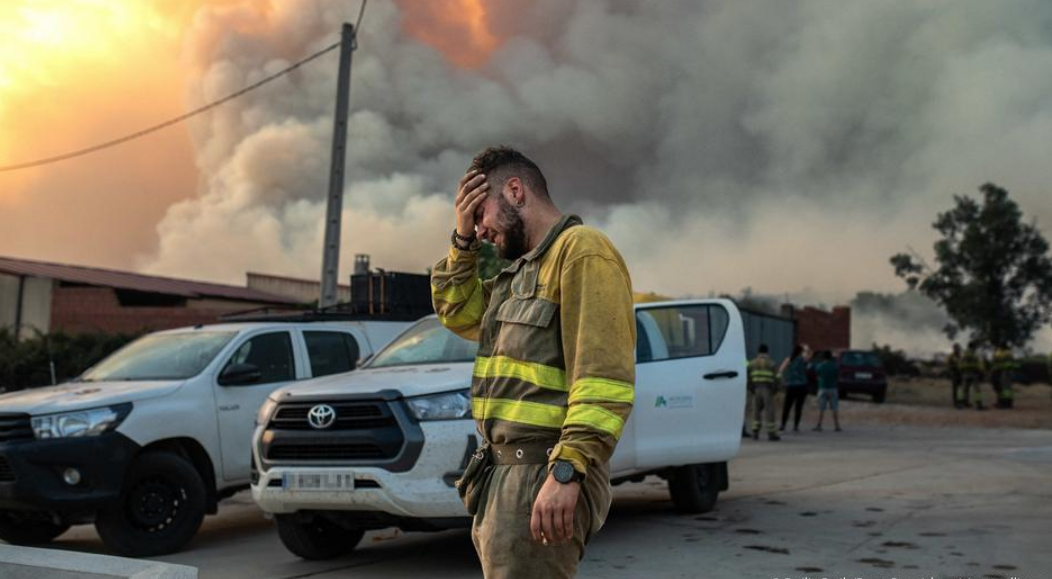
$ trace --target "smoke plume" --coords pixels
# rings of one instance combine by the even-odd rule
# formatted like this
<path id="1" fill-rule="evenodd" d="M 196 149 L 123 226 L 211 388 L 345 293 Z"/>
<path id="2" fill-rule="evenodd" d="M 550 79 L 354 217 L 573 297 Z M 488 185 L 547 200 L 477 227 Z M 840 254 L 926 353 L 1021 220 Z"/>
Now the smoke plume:
<path id="1" fill-rule="evenodd" d="M 837 303 L 863 289 L 900 291 L 886 259 L 910 245 L 925 252 L 934 238 L 929 224 L 955 193 L 971 193 L 988 180 L 1007 188 L 1029 217 L 1052 220 L 1048 156 L 1052 139 L 1052 4 L 1035 0 L 1000 3 L 977 0 L 923 2 L 807 1 L 792 2 L 557 0 L 401 2 L 369 4 L 352 70 L 342 272 L 349 272 L 353 253 L 368 253 L 386 269 L 421 271 L 442 255 L 451 225 L 454 185 L 477 149 L 502 142 L 522 149 L 545 170 L 556 203 L 606 231 L 626 257 L 637 289 L 676 295 L 733 292 L 745 286 L 769 294 L 811 292 Z M 192 130 L 201 177 L 197 195 L 171 206 L 158 226 L 159 248 L 140 262 L 147 271 L 242 282 L 245 269 L 318 277 L 336 74 L 334 53 L 194 123 Z M 201 8 L 185 40 L 190 105 L 206 102 L 260 78 L 338 39 L 339 24 L 357 17 L 357 3 L 325 0 L 309 2 L 237 2 Z"/>

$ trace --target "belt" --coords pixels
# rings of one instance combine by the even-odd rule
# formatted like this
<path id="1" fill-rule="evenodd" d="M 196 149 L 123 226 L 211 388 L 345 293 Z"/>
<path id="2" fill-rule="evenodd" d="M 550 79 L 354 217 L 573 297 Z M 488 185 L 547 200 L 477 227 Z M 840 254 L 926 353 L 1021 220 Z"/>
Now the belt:
<path id="1" fill-rule="evenodd" d="M 498 465 L 513 465 L 546 464 L 556 443 L 493 444 L 489 445 L 490 456 L 493 464 Z"/>

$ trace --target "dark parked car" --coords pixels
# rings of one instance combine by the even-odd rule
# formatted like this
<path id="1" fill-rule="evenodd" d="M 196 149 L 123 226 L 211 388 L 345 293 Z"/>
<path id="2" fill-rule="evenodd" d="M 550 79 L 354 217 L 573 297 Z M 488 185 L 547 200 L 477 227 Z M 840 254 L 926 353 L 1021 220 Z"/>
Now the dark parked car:
<path id="1" fill-rule="evenodd" d="M 838 354 L 838 367 L 839 371 L 838 382 L 839 392 L 841 396 L 852 393 L 858 393 L 870 395 L 875 403 L 882 403 L 885 399 L 887 388 L 886 372 L 880 359 L 875 352 L 859 350 L 844 350 Z"/>

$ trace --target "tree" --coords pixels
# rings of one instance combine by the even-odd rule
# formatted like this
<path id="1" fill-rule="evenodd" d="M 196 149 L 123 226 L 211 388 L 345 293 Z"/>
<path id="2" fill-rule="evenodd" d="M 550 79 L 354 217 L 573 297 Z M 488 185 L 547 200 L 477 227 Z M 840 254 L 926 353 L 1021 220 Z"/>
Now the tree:
<path id="1" fill-rule="evenodd" d="M 1021 210 L 1004 189 L 989 183 L 981 186 L 982 202 L 966 196 L 954 196 L 955 206 L 947 212 L 939 214 L 932 226 L 943 236 L 933 245 L 937 268 L 932 268 L 915 254 L 896 254 L 890 260 L 897 275 L 942 306 L 952 321 L 944 329 L 951 339 L 960 331 L 967 330 L 978 342 L 993 345 L 1024 346 L 1036 329 L 1052 319 L 1052 260 L 1049 255 L 1049 245 L 1034 224 L 1023 223 Z"/>

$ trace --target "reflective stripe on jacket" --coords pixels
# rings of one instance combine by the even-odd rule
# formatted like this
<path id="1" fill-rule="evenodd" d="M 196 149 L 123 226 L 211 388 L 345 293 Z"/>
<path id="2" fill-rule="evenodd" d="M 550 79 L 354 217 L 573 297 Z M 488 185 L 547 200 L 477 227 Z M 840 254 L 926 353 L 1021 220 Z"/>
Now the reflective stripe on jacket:
<path id="1" fill-rule="evenodd" d="M 439 318 L 449 330 L 480 343 L 473 372 L 472 389 L 472 411 L 480 432 L 492 444 L 558 441 L 549 459 L 570 461 L 579 472 L 587 473 L 591 467 L 608 463 L 634 402 L 636 328 L 630 280 L 624 261 L 607 238 L 597 230 L 582 225 L 577 216 L 564 216 L 538 245 L 491 280 L 481 282 L 477 277 L 478 242 L 466 251 L 451 248 L 448 256 L 433 267 L 431 279 L 433 303 Z"/>
<path id="2" fill-rule="evenodd" d="M 749 362 L 748 369 L 749 375 L 748 377 L 749 381 L 752 385 L 771 384 L 775 384 L 777 377 L 773 360 L 766 354 L 761 354 Z"/>

